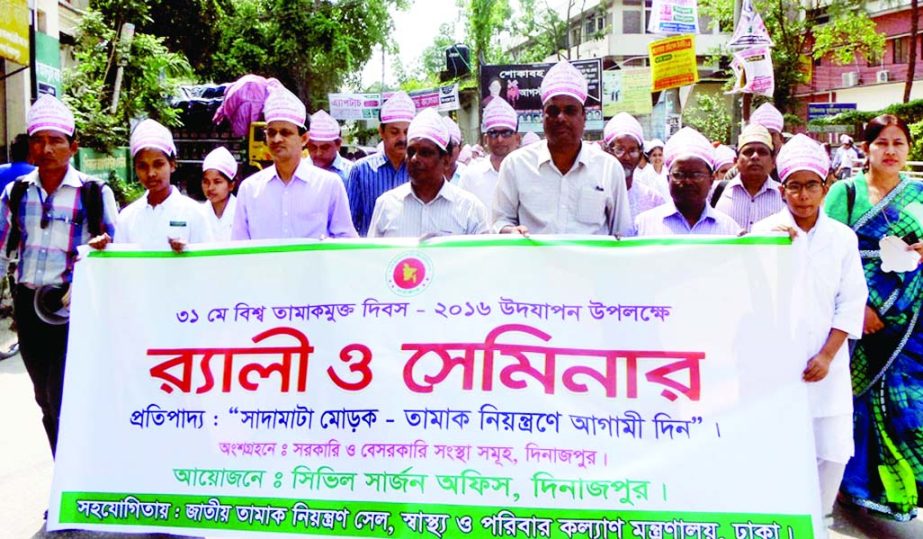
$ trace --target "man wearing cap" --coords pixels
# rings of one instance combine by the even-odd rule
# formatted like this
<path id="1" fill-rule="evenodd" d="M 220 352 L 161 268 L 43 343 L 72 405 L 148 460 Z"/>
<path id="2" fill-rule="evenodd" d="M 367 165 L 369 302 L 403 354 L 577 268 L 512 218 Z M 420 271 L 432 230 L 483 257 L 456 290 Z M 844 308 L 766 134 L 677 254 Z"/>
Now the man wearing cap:
<path id="1" fill-rule="evenodd" d="M 263 111 L 266 122 L 266 140 L 274 164 L 244 180 L 238 191 L 238 204 L 232 231 L 232 240 L 254 239 L 356 237 L 349 214 L 349 207 L 343 182 L 337 175 L 314 166 L 302 157 L 302 150 L 307 143 L 306 110 L 302 102 L 277 82 L 270 87 Z"/>
<path id="2" fill-rule="evenodd" d="M 474 194 L 488 209 L 492 206 L 499 177 L 499 171 L 501 164 L 506 157 L 520 146 L 520 136 L 517 131 L 518 127 L 518 117 L 516 111 L 501 97 L 496 97 L 484 108 L 483 117 L 483 126 L 489 155 L 484 158 L 473 161 L 462 176 L 458 184 L 462 188 Z"/>
<path id="3" fill-rule="evenodd" d="M 810 299 L 797 314 L 801 318 L 795 325 L 804 339 L 800 353 L 805 366 L 801 377 L 808 384 L 808 393 L 813 422 L 821 500 L 822 515 L 830 518 L 848 460 L 854 454 L 853 431 L 853 399 L 847 338 L 861 338 L 868 292 L 856 235 L 849 227 L 827 216 L 822 207 L 827 188 L 829 158 L 822 147 L 805 135 L 798 134 L 783 146 L 777 157 L 777 165 L 782 181 L 781 189 L 788 207 L 754 225 L 754 231 L 762 233 L 783 230 L 790 234 L 799 272 L 792 289 Z"/>
<path id="4" fill-rule="evenodd" d="M 640 213 L 659 206 L 665 203 L 664 197 L 658 192 L 644 183 L 632 181 L 642 155 L 643 137 L 643 128 L 637 120 L 629 114 L 622 112 L 612 117 L 604 128 L 604 150 L 615 157 L 623 167 L 631 212 L 632 222 Z M 634 228 L 627 235 L 636 235 Z"/>
<path id="5" fill-rule="evenodd" d="M 781 149 L 784 143 L 782 132 L 784 128 L 784 118 L 781 112 L 772 104 L 767 102 L 756 109 L 752 114 L 748 123 L 762 126 L 767 129 L 771 137 L 771 146 L 773 150 L 773 158 L 777 155 Z"/>
<path id="6" fill-rule="evenodd" d="M 69 324 L 66 318 L 51 320 L 36 310 L 36 295 L 42 296 L 53 287 L 62 291 L 70 286 L 78 246 L 88 243 L 92 236 L 104 234 L 114 236 L 117 207 L 112 190 L 107 185 L 76 170 L 69 162 L 77 150 L 73 113 L 53 96 L 43 95 L 29 109 L 27 121 L 30 156 L 37 169 L 5 187 L 0 202 L 0 251 L 6 257 L 14 250 L 18 252 L 17 284 L 14 295 L 14 313 L 22 358 L 33 385 L 35 399 L 42 412 L 42 420 L 53 455 L 56 448 Z M 57 305 L 60 315 L 66 310 L 68 293 Z"/>
<path id="7" fill-rule="evenodd" d="M 397 92 L 384 103 L 380 111 L 379 135 L 382 139 L 383 151 L 367 157 L 355 163 L 347 181 L 347 190 L 352 221 L 360 236 L 367 235 L 375 203 L 380 195 L 406 182 L 408 175 L 405 161 L 407 145 L 407 130 L 416 113 L 416 108 L 411 98 L 404 92 Z"/>
<path id="8" fill-rule="evenodd" d="M 844 134 L 839 137 L 841 145 L 834 153 L 832 167 L 837 179 L 843 179 L 849 177 L 852 172 L 852 168 L 859 159 L 858 153 L 853 144 L 853 139 L 847 135 Z"/>
<path id="9" fill-rule="evenodd" d="M 541 138 L 535 133 L 530 131 L 525 134 L 521 136 L 521 147 L 529 146 L 530 145 L 541 141 Z"/>
<path id="10" fill-rule="evenodd" d="M 456 122 L 447 116 L 442 117 L 450 135 L 449 155 L 450 159 L 449 166 L 446 173 L 446 178 L 453 183 L 457 185 L 466 168 L 464 164 L 460 163 L 459 159 L 462 148 L 462 137 L 460 129 Z"/>
<path id="11" fill-rule="evenodd" d="M 749 232 L 753 224 L 781 210 L 784 206 L 778 183 L 771 178 L 770 173 L 775 167 L 771 134 L 762 125 L 750 124 L 743 131 L 738 139 L 739 155 L 737 161 L 738 176 L 728 181 L 717 202 L 715 208 L 732 217 L 744 230 Z"/>
<path id="12" fill-rule="evenodd" d="M 319 110 L 311 116 L 307 148 L 313 164 L 317 167 L 338 174 L 345 186 L 352 168 L 352 163 L 342 157 L 339 152 L 342 144 L 340 124 L 324 110 Z"/>
<path id="13" fill-rule="evenodd" d="M 691 234 L 737 235 L 741 228 L 729 217 L 714 209 L 706 202 L 712 183 L 714 164 L 714 148 L 704 136 L 692 128 L 684 127 L 670 138 L 664 147 L 664 166 L 670 179 L 670 189 L 671 199 L 661 206 L 642 213 L 634 221 L 639 236 L 653 236 Z"/>
<path id="14" fill-rule="evenodd" d="M 413 119 L 408 129 L 407 165 L 410 177 L 409 181 L 381 195 L 376 202 L 369 230 L 369 237 L 412 237 L 483 233 L 488 230 L 487 210 L 475 196 L 458 187 L 448 180 L 450 134 L 446 124 L 434 109 L 425 109 Z"/>
<path id="15" fill-rule="evenodd" d="M 497 190 L 492 210 L 493 230 L 500 233 L 539 234 L 625 234 L 631 231 L 631 219 L 623 168 L 617 160 L 582 141 L 586 120 L 587 81 L 577 69 L 567 61 L 560 61 L 545 74 L 540 89 L 543 106 L 543 124 L 546 140 L 520 149 L 510 154 L 501 165 Z"/>

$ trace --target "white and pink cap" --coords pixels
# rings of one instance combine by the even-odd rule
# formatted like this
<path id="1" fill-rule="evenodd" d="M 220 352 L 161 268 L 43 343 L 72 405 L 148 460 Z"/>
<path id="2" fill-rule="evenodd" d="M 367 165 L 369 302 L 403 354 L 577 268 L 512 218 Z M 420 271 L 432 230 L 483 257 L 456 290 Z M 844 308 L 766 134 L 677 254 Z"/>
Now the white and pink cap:
<path id="1" fill-rule="evenodd" d="M 588 82 L 581 72 L 566 60 L 561 60 L 549 69 L 542 81 L 540 89 L 542 104 L 546 104 L 551 98 L 560 95 L 570 96 L 578 100 L 581 104 L 585 103 L 588 93 Z"/>
<path id="2" fill-rule="evenodd" d="M 276 121 L 282 121 L 290 123 L 304 129 L 307 116 L 306 107 L 297 96 L 280 84 L 272 81 L 270 83 L 268 94 L 263 107 L 263 115 L 267 124 Z"/>
<path id="3" fill-rule="evenodd" d="M 676 160 L 691 158 L 696 158 L 702 160 L 713 170 L 715 158 L 713 147 L 706 137 L 696 130 L 689 127 L 684 127 L 671 137 L 664 146 L 663 150 L 664 156 L 664 163 L 668 171 Z"/>
<path id="4" fill-rule="evenodd" d="M 233 181 L 236 175 L 238 168 L 238 164 L 234 156 L 224 146 L 213 149 L 205 158 L 202 167 L 203 172 L 212 169 L 216 170 L 226 176 L 229 180 Z"/>
<path id="5" fill-rule="evenodd" d="M 714 166 L 715 170 L 719 169 L 726 164 L 732 164 L 736 162 L 737 158 L 737 154 L 734 149 L 726 145 L 719 145 L 715 150 L 715 161 Z"/>
<path id="6" fill-rule="evenodd" d="M 412 122 L 416 114 L 416 107 L 413 101 L 407 93 L 402 91 L 394 94 L 382 105 L 380 122 L 384 124 L 398 122 Z"/>
<path id="7" fill-rule="evenodd" d="M 518 115 L 511 105 L 501 97 L 494 97 L 483 110 L 484 131 L 488 131 L 492 129 L 509 129 L 515 131 L 518 129 Z"/>
<path id="8" fill-rule="evenodd" d="M 784 182 L 792 174 L 797 171 L 808 171 L 816 173 L 822 181 L 827 179 L 830 165 L 830 159 L 823 147 L 807 136 L 802 134 L 797 134 L 784 144 L 776 159 L 776 165 L 780 178 Z"/>
<path id="9" fill-rule="evenodd" d="M 631 115 L 625 112 L 620 112 L 611 118 L 604 127 L 604 141 L 607 146 L 611 144 L 614 139 L 619 136 L 629 135 L 635 139 L 641 148 L 644 144 L 643 129 L 640 123 Z"/>
<path id="10" fill-rule="evenodd" d="M 541 141 L 541 139 L 536 133 L 529 131 L 522 137 L 520 147 L 524 147 Z"/>
<path id="11" fill-rule="evenodd" d="M 130 151 L 133 159 L 142 149 L 152 149 L 160 151 L 169 157 L 175 157 L 176 153 L 176 148 L 170 130 L 155 120 L 149 119 L 145 119 L 136 126 L 130 137 Z"/>
<path id="12" fill-rule="evenodd" d="M 63 103 L 55 97 L 44 93 L 31 106 L 27 115 L 27 134 L 31 136 L 36 132 L 44 130 L 50 130 L 62 133 L 69 137 L 74 135 L 75 129 L 75 120 L 72 111 Z"/>
<path id="13" fill-rule="evenodd" d="M 752 113 L 748 123 L 761 125 L 771 131 L 782 132 L 784 124 L 784 118 L 780 111 L 770 103 L 764 103 Z"/>
<path id="14" fill-rule="evenodd" d="M 341 133 L 340 126 L 337 121 L 324 110 L 320 110 L 311 115 L 311 124 L 309 132 L 309 139 L 313 141 L 324 142 L 335 141 L 341 139 Z"/>
<path id="15" fill-rule="evenodd" d="M 450 135 L 450 139 L 453 143 L 457 145 L 461 143 L 462 137 L 460 129 L 456 122 L 447 116 L 442 116 L 443 120 L 448 130 Z"/>
<path id="16" fill-rule="evenodd" d="M 435 109 L 427 108 L 422 111 L 411 121 L 408 130 L 407 137 L 408 143 L 416 138 L 424 138 L 430 140 L 443 150 L 446 150 L 450 139 L 450 133 L 444 121 Z"/>

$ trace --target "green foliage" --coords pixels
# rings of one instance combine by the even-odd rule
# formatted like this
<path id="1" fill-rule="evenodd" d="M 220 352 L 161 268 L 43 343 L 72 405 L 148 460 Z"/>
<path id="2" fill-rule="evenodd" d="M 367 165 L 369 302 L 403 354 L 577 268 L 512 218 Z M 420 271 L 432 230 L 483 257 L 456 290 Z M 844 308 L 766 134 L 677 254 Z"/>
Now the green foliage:
<path id="1" fill-rule="evenodd" d="M 160 2 L 150 14 L 149 20 L 138 26 L 140 31 L 165 38 L 163 43 L 172 51 L 183 51 L 196 73 L 203 79 L 209 79 L 215 70 L 215 55 L 218 51 L 221 29 L 228 12 L 233 9 L 232 3 L 236 0 L 171 0 Z"/>
<path id="2" fill-rule="evenodd" d="M 163 39 L 138 31 L 129 45 L 118 40 L 118 28 L 125 21 L 148 21 L 149 4 L 139 1 L 106 0 L 93 3 L 100 9 L 88 8 L 78 28 L 74 53 L 77 64 L 75 68 L 64 71 L 64 100 L 74 111 L 78 132 L 82 145 L 108 154 L 114 147 L 127 144 L 130 119 L 149 116 L 171 127 L 179 124 L 178 113 L 167 104 L 178 83 L 192 76 L 192 70 L 184 56 L 170 51 L 163 44 Z M 125 64 L 118 106 L 115 115 L 109 112 L 113 96 L 116 73 L 120 60 Z"/>
<path id="3" fill-rule="evenodd" d="M 465 0 L 466 9 L 465 13 L 467 20 L 466 32 L 468 44 L 471 48 L 473 64 L 479 65 L 482 58 L 488 64 L 503 63 L 509 59 L 496 38 L 500 34 L 508 30 L 512 14 L 508 0 Z"/>
<path id="4" fill-rule="evenodd" d="M 221 80 L 234 80 L 247 73 L 255 73 L 278 79 L 301 98 L 311 111 L 326 105 L 328 93 L 334 91 L 347 79 L 360 76 L 362 66 L 370 58 L 375 45 L 388 43 L 393 28 L 390 10 L 404 8 L 407 0 L 353 0 L 336 2 L 331 0 L 232 0 L 220 30 L 218 52 L 214 55 L 213 76 Z"/>
<path id="5" fill-rule="evenodd" d="M 690 126 L 699 131 L 710 140 L 729 141 L 731 133 L 732 120 L 726 98 L 720 94 L 696 93 L 696 107 L 688 107 L 684 110 L 682 120 L 684 125 Z"/>
<path id="6" fill-rule="evenodd" d="M 117 204 L 121 209 L 139 198 L 145 193 L 145 189 L 139 182 L 134 180 L 126 181 L 122 179 L 112 170 L 109 175 L 107 183 L 113 191 Z"/>
<path id="7" fill-rule="evenodd" d="M 878 58 L 884 48 L 884 36 L 878 33 L 866 10 L 866 0 L 806 0 L 797 4 L 786 0 L 753 0 L 754 7 L 761 16 L 773 41 L 772 56 L 775 80 L 774 105 L 783 112 L 791 110 L 795 103 L 794 92 L 798 84 L 806 82 L 802 62 L 805 57 L 821 58 L 829 56 L 834 62 L 842 64 L 857 61 L 859 57 Z M 733 16 L 733 0 L 699 0 L 699 9 L 723 28 L 731 28 Z"/>
<path id="8" fill-rule="evenodd" d="M 908 125 L 913 141 L 908 159 L 910 161 L 923 161 L 923 120 Z"/>
<path id="9" fill-rule="evenodd" d="M 809 125 L 815 126 L 832 125 L 861 125 L 878 116 L 884 114 L 892 114 L 904 120 L 908 125 L 923 121 L 923 98 L 905 103 L 896 103 L 876 111 L 861 111 L 855 110 L 839 114 L 835 116 L 817 119 L 810 121 Z"/>
<path id="10" fill-rule="evenodd" d="M 516 18 L 512 24 L 513 34 L 519 36 L 528 36 L 531 40 L 530 46 L 518 53 L 515 60 L 520 63 L 527 63 L 540 62 L 549 56 L 559 52 L 566 39 L 567 26 L 558 13 L 554 10 L 549 8 L 547 2 L 543 6 L 536 6 L 536 0 L 519 0 L 520 16 Z"/>

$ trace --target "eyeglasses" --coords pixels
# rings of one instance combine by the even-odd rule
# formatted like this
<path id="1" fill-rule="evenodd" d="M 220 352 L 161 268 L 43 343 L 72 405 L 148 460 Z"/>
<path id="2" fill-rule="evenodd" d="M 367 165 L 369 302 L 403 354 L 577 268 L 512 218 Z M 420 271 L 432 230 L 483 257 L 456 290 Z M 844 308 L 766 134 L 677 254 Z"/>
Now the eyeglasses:
<path id="1" fill-rule="evenodd" d="M 611 154 L 618 156 L 625 155 L 625 154 L 632 155 L 640 155 L 641 149 L 636 147 L 629 149 L 619 146 L 611 146 L 607 148 Z"/>
<path id="2" fill-rule="evenodd" d="M 811 181 L 804 184 L 802 184 L 787 182 L 782 184 L 787 194 L 798 195 L 803 190 L 810 194 L 815 194 L 820 193 L 824 184 L 819 181 Z"/>
<path id="3" fill-rule="evenodd" d="M 671 171 L 669 175 L 674 182 L 679 182 L 688 179 L 695 182 L 702 182 L 708 180 L 713 176 L 709 173 L 703 172 L 694 172 L 690 173 L 679 171 L 673 172 Z"/>
<path id="4" fill-rule="evenodd" d="M 503 130 L 491 130 L 486 133 L 488 137 L 493 139 L 502 138 L 508 138 L 512 137 L 515 133 L 515 131 L 508 129 Z"/>
<path id="5" fill-rule="evenodd" d="M 267 128 L 264 130 L 266 139 L 274 138 L 276 135 L 280 135 L 284 138 L 288 138 L 293 136 L 298 135 L 298 132 L 293 130 L 287 129 L 283 129 Z"/>
<path id="6" fill-rule="evenodd" d="M 552 105 L 545 108 L 543 112 L 547 116 L 553 118 L 558 116 L 563 113 L 565 116 L 574 117 L 578 116 L 581 112 L 581 107 L 570 105 L 566 106 L 562 109 L 554 105 Z"/>

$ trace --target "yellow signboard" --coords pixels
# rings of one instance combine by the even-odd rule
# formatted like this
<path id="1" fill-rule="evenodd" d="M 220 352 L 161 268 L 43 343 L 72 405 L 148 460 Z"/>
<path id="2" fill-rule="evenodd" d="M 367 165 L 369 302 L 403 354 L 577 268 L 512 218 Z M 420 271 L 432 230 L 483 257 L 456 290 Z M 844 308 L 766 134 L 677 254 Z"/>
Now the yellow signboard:
<path id="1" fill-rule="evenodd" d="M 652 73 L 652 80 L 651 91 L 655 92 L 693 84 L 698 81 L 698 73 L 696 60 L 694 35 L 680 35 L 652 42 L 649 45 L 649 54 Z"/>
<path id="2" fill-rule="evenodd" d="M 27 65 L 30 59 L 29 32 L 29 15 L 28 0 L 0 0 L 0 11 L 3 15 L 0 19 L 0 57 L 4 58 L 21 65 Z"/>
<path id="3" fill-rule="evenodd" d="M 604 116 L 609 117 L 613 116 L 619 112 L 625 112 L 635 115 L 643 115 L 650 114 L 652 110 L 651 95 L 651 68 L 643 67 L 641 68 L 623 68 L 619 70 L 603 72 L 603 110 Z"/>

